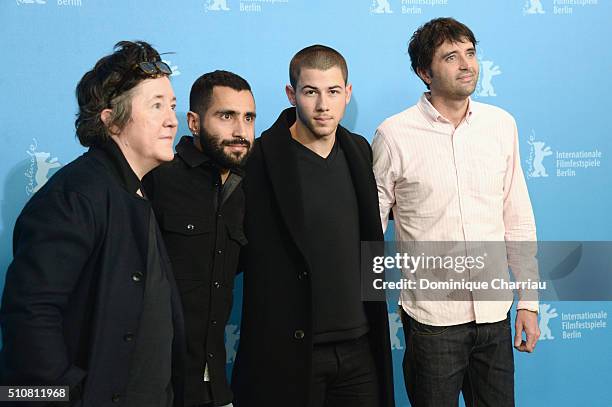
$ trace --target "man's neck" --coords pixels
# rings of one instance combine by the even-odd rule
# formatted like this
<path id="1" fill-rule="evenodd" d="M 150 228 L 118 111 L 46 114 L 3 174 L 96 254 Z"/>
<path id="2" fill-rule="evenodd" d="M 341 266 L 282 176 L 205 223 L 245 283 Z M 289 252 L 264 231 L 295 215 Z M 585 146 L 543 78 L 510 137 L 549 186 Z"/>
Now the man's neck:
<path id="1" fill-rule="evenodd" d="M 228 169 L 219 169 L 220 173 L 221 183 L 224 184 L 228 178 L 230 174 L 230 170 Z"/>
<path id="2" fill-rule="evenodd" d="M 452 123 L 456 129 L 465 117 L 468 111 L 469 101 L 467 97 L 463 99 L 450 99 L 430 93 L 428 99 L 432 105 L 438 112 Z"/>
<path id="3" fill-rule="evenodd" d="M 327 158 L 331 151 L 335 143 L 336 131 L 326 136 L 319 137 L 312 133 L 298 118 L 293 125 L 289 128 L 292 138 L 312 151 L 323 158 Z"/>

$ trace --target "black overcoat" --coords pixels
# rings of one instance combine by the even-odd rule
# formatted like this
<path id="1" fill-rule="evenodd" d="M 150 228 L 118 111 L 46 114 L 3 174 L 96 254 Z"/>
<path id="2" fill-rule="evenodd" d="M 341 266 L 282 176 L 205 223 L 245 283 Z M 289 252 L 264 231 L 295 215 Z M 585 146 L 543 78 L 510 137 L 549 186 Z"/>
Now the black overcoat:
<path id="1" fill-rule="evenodd" d="M 0 314 L 4 347 L 0 354 L 0 382 L 5 385 L 67 385 L 81 399 L 74 406 L 106 406 L 117 405 L 127 384 L 130 358 L 136 341 L 132 339 L 137 331 L 142 310 L 147 264 L 147 257 L 151 203 L 123 187 L 115 164 L 104 149 L 91 148 L 88 152 L 60 170 L 28 202 L 17 220 L 14 233 L 14 259 L 8 269 Z M 167 277 L 171 285 L 174 333 L 173 350 L 173 372 L 183 372 L 184 344 L 183 319 L 178 292 L 172 276 Z M 175 406 L 182 405 L 182 376 L 173 376 Z M 161 258 L 170 265 L 165 250 L 160 246 Z"/>
<path id="2" fill-rule="evenodd" d="M 286 109 L 270 129 L 255 142 L 253 152 L 247 163 L 246 177 L 243 183 L 246 198 L 245 229 L 248 241 L 241 260 L 244 273 L 243 311 L 239 347 L 233 372 L 233 386 L 236 407 L 284 406 L 307 407 L 312 373 L 312 296 L 309 275 L 309 261 L 304 240 L 302 198 L 297 166 L 291 147 L 290 125 L 295 121 L 295 109 Z M 372 156 L 371 149 L 366 139 L 339 126 L 336 135 L 346 156 L 358 201 L 361 241 L 383 241 L 383 236 L 379 213 L 377 188 L 372 170 Z M 381 406 L 390 407 L 394 405 L 393 386 L 387 307 L 385 302 L 365 302 L 365 309 L 370 327 L 370 336 L 379 378 L 381 393 Z"/>

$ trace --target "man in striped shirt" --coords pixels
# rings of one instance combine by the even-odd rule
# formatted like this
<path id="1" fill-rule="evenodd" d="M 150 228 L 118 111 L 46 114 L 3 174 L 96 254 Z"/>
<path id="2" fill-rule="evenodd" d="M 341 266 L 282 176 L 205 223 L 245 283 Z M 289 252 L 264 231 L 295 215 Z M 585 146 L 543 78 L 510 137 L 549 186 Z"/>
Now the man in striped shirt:
<path id="1" fill-rule="evenodd" d="M 532 253 L 518 260 L 511 243 L 536 242 L 534 216 L 520 163 L 516 123 L 511 115 L 497 107 L 475 102 L 469 98 L 476 88 L 479 70 L 474 33 L 466 26 L 451 18 L 438 18 L 426 23 L 415 32 L 408 47 L 412 68 L 428 88 L 416 105 L 385 120 L 377 130 L 373 144 L 374 170 L 377 182 L 382 222 L 386 230 L 389 212 L 394 211 L 396 241 L 431 242 L 501 242 L 504 247 L 504 272 L 510 266 L 515 275 L 527 267 L 537 270 Z M 404 360 L 405 383 L 412 406 L 456 406 L 461 391 L 467 406 L 514 406 L 514 367 L 509 312 L 513 298 L 459 301 L 440 300 L 419 301 L 413 289 L 401 292 L 400 305 L 407 345 Z M 537 317 L 538 302 L 519 295 L 515 327 L 514 346 L 519 351 L 532 352 L 539 336 Z"/>

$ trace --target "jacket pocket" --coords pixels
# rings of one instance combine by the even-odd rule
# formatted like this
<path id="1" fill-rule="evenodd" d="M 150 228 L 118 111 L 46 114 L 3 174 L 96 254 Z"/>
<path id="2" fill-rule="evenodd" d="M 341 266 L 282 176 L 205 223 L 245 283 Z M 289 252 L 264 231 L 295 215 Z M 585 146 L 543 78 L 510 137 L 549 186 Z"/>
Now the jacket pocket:
<path id="1" fill-rule="evenodd" d="M 211 256 L 205 251 L 211 248 L 214 241 L 213 225 L 210 218 L 176 214 L 165 214 L 161 217 L 160 224 L 160 228 L 162 232 L 163 238 L 176 278 L 178 279 L 189 275 L 202 273 L 202 268 L 206 262 L 204 258 Z"/>
<path id="2" fill-rule="evenodd" d="M 165 232 L 176 233 L 185 236 L 193 236 L 211 232 L 213 227 L 211 220 L 206 218 L 184 215 L 166 214 L 162 216 L 160 228 Z"/>

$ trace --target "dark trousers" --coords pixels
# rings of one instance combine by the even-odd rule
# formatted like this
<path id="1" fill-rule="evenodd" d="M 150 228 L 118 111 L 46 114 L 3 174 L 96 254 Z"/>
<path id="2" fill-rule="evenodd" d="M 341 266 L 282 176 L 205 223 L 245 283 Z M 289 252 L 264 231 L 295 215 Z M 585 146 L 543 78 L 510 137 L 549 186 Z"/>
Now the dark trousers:
<path id="1" fill-rule="evenodd" d="M 378 407 L 380 398 L 376 369 L 367 334 L 358 339 L 328 344 L 315 344 L 313 351 L 313 375 L 310 393 L 310 407 Z"/>
<path id="2" fill-rule="evenodd" d="M 458 406 L 459 393 L 462 392 L 467 407 L 514 407 L 514 368 L 512 338 L 509 317 L 502 321 L 494 323 L 480 324 L 473 322 L 452 326 L 432 326 L 419 323 L 401 310 L 406 344 L 406 350 L 403 362 L 405 384 L 410 402 L 413 407 L 453 407 Z"/>

